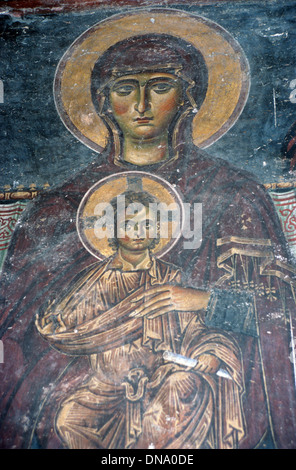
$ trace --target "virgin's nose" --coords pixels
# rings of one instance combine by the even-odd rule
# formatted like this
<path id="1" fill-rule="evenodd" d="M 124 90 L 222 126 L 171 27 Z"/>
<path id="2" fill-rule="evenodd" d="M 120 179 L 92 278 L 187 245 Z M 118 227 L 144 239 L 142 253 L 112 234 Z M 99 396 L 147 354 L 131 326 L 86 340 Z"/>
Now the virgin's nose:
<path id="1" fill-rule="evenodd" d="M 147 88 L 144 86 L 140 86 L 138 92 L 138 98 L 136 103 L 135 106 L 136 111 L 137 111 L 141 114 L 145 113 L 146 110 L 150 108 L 150 102 Z"/>

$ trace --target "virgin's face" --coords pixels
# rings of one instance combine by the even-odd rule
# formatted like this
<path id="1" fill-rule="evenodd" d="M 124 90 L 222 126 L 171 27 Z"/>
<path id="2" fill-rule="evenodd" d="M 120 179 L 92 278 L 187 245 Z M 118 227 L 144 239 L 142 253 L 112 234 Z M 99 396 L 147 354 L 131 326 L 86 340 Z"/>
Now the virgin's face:
<path id="1" fill-rule="evenodd" d="M 113 84 L 110 91 L 110 102 L 113 115 L 115 119 L 122 131 L 124 136 L 136 139 L 147 140 L 166 135 L 170 124 L 177 113 L 182 99 L 182 92 L 180 80 L 176 76 L 166 73 L 152 73 L 151 72 L 123 76 L 117 79 Z"/>

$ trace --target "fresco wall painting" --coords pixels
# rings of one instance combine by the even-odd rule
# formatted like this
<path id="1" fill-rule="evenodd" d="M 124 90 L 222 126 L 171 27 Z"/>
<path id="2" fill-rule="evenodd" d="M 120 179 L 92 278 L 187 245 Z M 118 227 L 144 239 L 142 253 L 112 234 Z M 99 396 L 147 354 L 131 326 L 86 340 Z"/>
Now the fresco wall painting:
<path id="1" fill-rule="evenodd" d="M 165 2 L 138 5 L 90 6 L 85 10 L 54 12 L 53 16 L 30 9 L 16 17 L 17 4 L 12 2 L 3 13 L 2 32 L 6 64 L 10 62 L 8 51 L 19 50 L 20 85 L 5 80 L 9 67 L 3 67 L 4 105 L 27 79 L 30 99 L 22 104 L 29 114 L 34 109 L 42 118 L 25 137 L 26 123 L 21 119 L 12 125 L 18 106 L 2 108 L 6 114 L 9 163 L 4 153 L 0 212 L 1 314 L 1 341 L 5 357 L 1 364 L 0 447 L 4 449 L 287 449 L 296 447 L 296 417 L 294 337 L 295 311 L 295 231 L 296 183 L 294 170 L 293 89 L 294 51 L 286 47 L 293 38 L 293 1 L 282 7 L 273 2 L 185 2 L 175 5 Z M 286 73 L 280 77 L 275 61 L 285 47 Z M 261 46 L 257 53 L 246 46 L 252 34 Z M 263 101 L 263 80 L 270 80 L 268 100 Z M 24 161 L 20 157 L 18 132 L 23 138 Z M 53 48 L 54 29 L 64 33 Z M 287 97 L 282 101 L 275 87 L 281 81 L 280 89 Z M 21 65 L 31 56 L 30 73 Z M 41 39 L 40 51 L 31 49 Z M 252 144 L 252 155 L 243 159 Z M 51 83 L 51 94 L 43 93 Z M 227 16 L 233 12 L 233 25 Z M 55 152 L 66 157 L 59 160 Z"/>

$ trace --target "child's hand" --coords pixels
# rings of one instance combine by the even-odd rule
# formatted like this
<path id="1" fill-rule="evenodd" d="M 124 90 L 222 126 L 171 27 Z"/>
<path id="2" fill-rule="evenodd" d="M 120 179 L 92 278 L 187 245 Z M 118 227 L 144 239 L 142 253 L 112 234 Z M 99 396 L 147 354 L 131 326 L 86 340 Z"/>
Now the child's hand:
<path id="1" fill-rule="evenodd" d="M 150 289 L 135 298 L 132 302 L 135 302 L 135 310 L 129 315 L 132 317 L 142 317 L 146 315 L 150 320 L 160 315 L 162 315 L 174 310 L 182 312 L 194 311 L 198 311 L 206 308 L 209 300 L 210 294 L 207 292 L 196 289 L 169 285 L 161 285 Z M 144 301 L 141 305 L 137 306 L 136 303 L 140 301 Z"/>
<path id="2" fill-rule="evenodd" d="M 47 311 L 47 314 L 41 317 L 37 314 L 36 316 L 35 323 L 37 330 L 43 335 L 50 335 L 58 332 L 62 332 L 66 330 L 66 327 L 62 319 L 60 314 L 56 315 Z"/>

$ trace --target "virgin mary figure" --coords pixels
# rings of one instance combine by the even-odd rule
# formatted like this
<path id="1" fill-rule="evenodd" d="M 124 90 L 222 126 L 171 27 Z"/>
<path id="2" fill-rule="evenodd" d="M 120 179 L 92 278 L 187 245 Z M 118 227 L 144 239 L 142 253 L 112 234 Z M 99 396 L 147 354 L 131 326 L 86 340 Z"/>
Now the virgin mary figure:
<path id="1" fill-rule="evenodd" d="M 46 448 L 59 446 L 52 424 L 56 401 L 63 397 L 66 384 L 70 387 L 86 377 L 87 368 L 83 358 L 70 359 L 47 346 L 35 328 L 35 315 L 46 311 L 47 303 L 54 301 L 60 291 L 67 288 L 78 273 L 93 263 L 93 256 L 82 246 L 76 230 L 75 217 L 82 197 L 95 182 L 108 175 L 130 170 L 139 170 L 158 175 L 177 188 L 184 202 L 203 205 L 203 236 L 199 247 L 186 246 L 181 239 L 163 259 L 182 267 L 185 287 L 180 298 L 188 300 L 188 310 L 195 313 L 206 326 L 231 332 L 242 352 L 242 363 L 246 387 L 242 405 L 245 416 L 245 432 L 238 444 L 238 448 L 294 448 L 296 432 L 294 369 L 294 357 L 291 350 L 295 310 L 295 273 L 285 239 L 271 200 L 261 185 L 251 175 L 232 166 L 224 159 L 212 158 L 198 148 L 192 138 L 196 116 L 205 115 L 204 103 L 209 101 L 219 108 L 230 104 L 215 101 L 215 85 L 221 90 L 233 89 L 232 83 L 225 88 L 213 82 L 213 69 L 209 69 L 209 59 L 193 41 L 181 39 L 182 34 L 153 32 L 148 34 L 127 34 L 125 38 L 110 46 L 93 64 L 88 92 L 94 116 L 104 120 L 109 131 L 106 147 L 99 158 L 64 184 L 47 193 L 27 211 L 16 231 L 4 269 L 1 293 L 3 300 L 2 326 L 3 340 L 10 348 L 4 379 L 1 383 L 2 403 L 1 436 L 5 447 L 25 447 L 36 446 Z M 177 304 L 177 289 L 168 289 L 163 283 L 145 294 L 137 314 L 143 316 Z M 63 68 L 75 48 L 66 55 L 57 75 L 56 85 L 62 85 Z M 26 409 L 26 430 L 18 417 Z M 207 126 L 215 120 L 216 114 L 207 114 Z M 88 145 L 89 135 L 85 141 L 80 127 L 77 136 Z M 62 92 L 57 92 L 56 99 L 58 105 L 64 98 Z M 71 131 L 71 120 L 68 114 L 64 121 Z M 166 13 L 167 17 L 179 17 L 174 10 Z M 159 21 L 162 13 L 154 11 L 152 16 Z M 78 100 L 72 100 L 68 110 L 78 105 Z M 206 293 L 206 302 L 201 302 L 200 292 Z M 93 121 L 87 116 L 81 111 L 84 122 Z M 216 77 L 224 73 L 220 69 L 215 71 Z M 236 45 L 231 51 L 240 55 Z M 224 121 L 220 129 L 228 126 Z M 225 61 L 230 51 L 225 51 Z"/>

